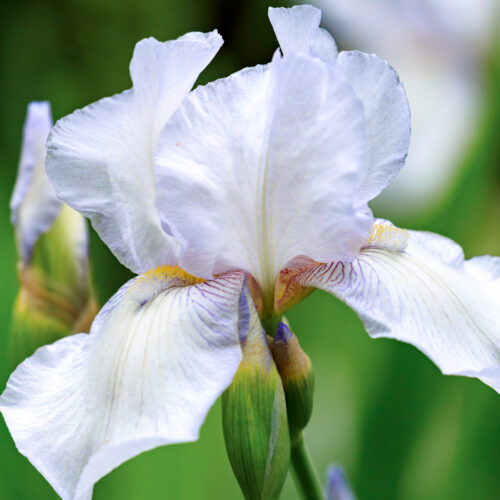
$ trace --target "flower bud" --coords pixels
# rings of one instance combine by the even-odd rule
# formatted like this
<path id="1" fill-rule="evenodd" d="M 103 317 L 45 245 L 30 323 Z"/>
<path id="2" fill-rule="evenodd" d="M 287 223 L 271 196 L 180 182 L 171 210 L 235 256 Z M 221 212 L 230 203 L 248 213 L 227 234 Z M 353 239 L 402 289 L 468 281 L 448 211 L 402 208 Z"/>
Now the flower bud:
<path id="1" fill-rule="evenodd" d="M 288 471 L 290 458 L 290 441 L 287 421 L 285 400 L 282 384 L 271 354 L 265 333 L 256 313 L 243 347 L 243 359 L 231 385 L 222 396 L 223 420 L 223 429 L 227 452 L 233 470 L 246 500 L 264 500 L 278 498 Z"/>
<path id="2" fill-rule="evenodd" d="M 311 416 L 313 405 L 314 378 L 311 361 L 301 348 L 297 338 L 291 331 L 286 322 L 280 322 L 271 345 L 272 353 L 281 378 L 285 394 L 289 427 L 292 446 L 300 439 L 301 433 L 307 424 Z"/>
<path id="3" fill-rule="evenodd" d="M 58 200 L 46 175 L 44 167 L 45 144 L 52 122 L 49 102 L 34 102 L 29 105 L 25 124 L 21 157 L 16 184 L 11 201 L 11 218 L 15 231 L 18 253 L 18 272 L 20 283 L 20 290 L 14 306 L 10 335 L 10 357 L 13 365 L 17 364 L 39 347 L 71 333 L 88 331 L 97 308 L 88 261 L 88 232 L 86 222 L 83 216 Z"/>
<path id="4" fill-rule="evenodd" d="M 342 467 L 338 466 L 330 466 L 327 471 L 327 494 L 326 496 L 327 500 L 355 500 L 355 497 L 345 477 Z"/>

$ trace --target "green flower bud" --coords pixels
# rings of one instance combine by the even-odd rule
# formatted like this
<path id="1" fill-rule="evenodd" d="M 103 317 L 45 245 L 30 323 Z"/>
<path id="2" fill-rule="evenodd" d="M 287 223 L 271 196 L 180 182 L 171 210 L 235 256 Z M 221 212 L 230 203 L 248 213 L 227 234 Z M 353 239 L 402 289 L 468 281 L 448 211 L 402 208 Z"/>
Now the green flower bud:
<path id="1" fill-rule="evenodd" d="M 264 331 L 257 316 L 243 347 L 243 359 L 230 387 L 222 395 L 223 421 L 223 429 L 227 452 L 233 470 L 244 495 L 247 500 L 265 500 L 278 498 L 288 471 L 290 459 L 290 441 L 287 420 L 285 399 L 281 379 L 274 363 Z"/>
<path id="2" fill-rule="evenodd" d="M 20 289 L 14 308 L 10 336 L 10 358 L 13 365 L 17 364 L 41 346 L 54 341 L 68 334 L 87 331 L 97 311 L 88 258 L 88 229 L 83 216 L 58 200 L 45 172 L 44 165 L 46 139 L 52 124 L 49 102 L 34 102 L 29 104 L 25 125 L 18 176 L 11 201 L 11 220 L 14 226 L 19 260 L 18 265 Z"/>
<path id="3" fill-rule="evenodd" d="M 70 207 L 64 205 L 51 228 L 39 237 L 33 248 L 30 261 L 27 265 L 20 261 L 18 267 L 20 289 L 14 305 L 10 334 L 9 350 L 11 364 L 15 366 L 41 346 L 55 341 L 71 333 L 88 332 L 93 319 L 97 313 L 98 309 L 87 256 L 80 254 L 74 240 L 75 232 L 81 232 L 80 237 L 86 237 L 87 228 L 84 218 Z"/>
<path id="4" fill-rule="evenodd" d="M 274 338 L 271 343 L 272 353 L 281 378 L 285 394 L 289 427 L 292 447 L 300 440 L 301 433 L 309 421 L 312 413 L 313 404 L 314 378 L 311 361 L 301 348 L 297 338 L 291 331 L 287 323 L 280 321 Z"/>

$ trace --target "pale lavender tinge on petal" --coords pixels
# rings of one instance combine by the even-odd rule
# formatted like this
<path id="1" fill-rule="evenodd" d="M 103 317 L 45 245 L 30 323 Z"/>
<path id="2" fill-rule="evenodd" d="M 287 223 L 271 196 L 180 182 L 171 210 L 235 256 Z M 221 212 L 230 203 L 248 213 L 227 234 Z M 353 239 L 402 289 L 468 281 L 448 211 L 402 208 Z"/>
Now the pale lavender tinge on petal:
<path id="1" fill-rule="evenodd" d="M 405 92 L 397 74 L 386 62 L 371 54 L 367 54 L 357 51 L 343 51 L 337 56 L 337 50 L 334 40 L 326 30 L 319 28 L 321 11 L 308 5 L 289 8 L 269 9 L 269 16 L 284 54 L 297 53 L 307 53 L 335 66 L 351 87 L 363 105 L 368 141 L 368 150 L 366 166 L 361 175 L 358 199 L 360 204 L 366 203 L 379 194 L 393 179 L 403 166 L 408 152 L 410 135 L 410 112 Z"/>
<path id="2" fill-rule="evenodd" d="M 122 287 L 103 308 L 92 325 L 91 333 L 74 335 L 40 349 L 18 367 L 12 375 L 0 400 L 0 409 L 18 448 L 45 477 L 64 500 L 90 498 L 95 482 L 125 461 L 142 452 L 161 445 L 196 440 L 207 412 L 221 393 L 230 383 L 242 358 L 240 338 L 245 339 L 250 322 L 240 322 L 240 307 L 254 313 L 253 304 L 241 300 L 242 293 L 248 297 L 243 273 L 233 273 L 205 282 L 167 268 L 147 273 L 132 280 Z"/>
<path id="3" fill-rule="evenodd" d="M 284 265 L 296 256 L 303 255 L 322 262 L 336 257 L 346 259 L 355 257 L 371 228 L 371 218 L 357 210 L 355 198 L 359 173 L 364 167 L 366 140 L 362 106 L 349 85 L 337 73 L 334 66 L 307 54 L 291 53 L 282 57 L 277 54 L 270 65 L 247 69 L 193 91 L 163 131 L 155 162 L 158 192 L 157 206 L 176 238 L 184 244 L 179 264 L 193 274 L 207 277 L 229 269 L 243 269 L 251 274 L 264 290 L 272 292 L 276 277 Z"/>
<path id="4" fill-rule="evenodd" d="M 410 141 L 410 109 L 404 88 L 395 70 L 386 62 L 374 55 L 356 51 L 342 51 L 336 60 L 336 67 L 353 88 L 357 98 L 362 102 L 365 116 L 368 142 L 367 166 L 361 180 L 358 198 L 360 203 L 366 203 L 379 194 L 384 188 L 388 186 L 404 165 L 408 152 Z"/>
<path id="5" fill-rule="evenodd" d="M 268 13 L 269 17 L 282 51 L 285 55 L 289 53 L 303 53 L 318 57 L 326 61 L 334 61 L 338 53 L 337 45 L 329 32 L 319 26 L 321 18 L 321 11 L 310 5 L 302 5 L 289 8 L 269 8 Z"/>
<path id="6" fill-rule="evenodd" d="M 52 123 L 50 103 L 46 101 L 40 102 L 31 102 L 28 107 L 23 133 L 23 140 L 17 178 L 13 194 L 10 202 L 11 220 L 15 228 L 19 256 L 24 264 L 28 264 L 33 247 L 40 235 L 48 230 L 59 213 L 61 205 L 47 177 L 45 170 L 45 145 Z"/>
<path id="7" fill-rule="evenodd" d="M 48 142 L 47 171 L 59 197 L 68 204 L 88 217 L 99 235 L 121 262 L 134 272 L 140 273 L 165 264 L 176 265 L 179 243 L 165 230 L 155 205 L 156 193 L 153 157 L 160 131 L 187 95 L 200 73 L 211 60 L 223 42 L 217 32 L 207 34 L 191 33 L 173 41 L 161 42 L 151 38 L 140 41 L 136 46 L 130 67 L 133 88 L 109 98 L 102 99 L 58 121 L 51 132 Z"/>
<path id="8" fill-rule="evenodd" d="M 500 257 L 482 256 L 464 262 L 461 249 L 447 238 L 429 233 L 406 231 L 407 245 L 379 245 L 373 241 L 361 251 L 359 257 L 351 262 L 335 262 L 321 265 L 302 273 L 298 279 L 303 285 L 319 287 L 335 295 L 356 311 L 370 336 L 394 338 L 414 345 L 430 357 L 443 373 L 476 377 L 500 392 L 500 334 L 498 328 L 500 321 Z M 402 242 L 404 238 L 394 234 L 388 239 L 380 235 L 380 241 Z M 394 228 L 386 227 L 388 231 L 405 231 Z"/>
<path id="9" fill-rule="evenodd" d="M 310 5 L 300 5 L 289 8 L 268 8 L 268 15 L 281 48 L 284 54 L 295 52 L 296 53 L 308 53 L 318 30 L 321 18 L 321 11 Z"/>
<path id="10" fill-rule="evenodd" d="M 322 28 L 318 28 L 314 34 L 310 49 L 311 54 L 315 56 L 320 58 L 326 62 L 334 62 L 338 54 L 338 49 L 335 41 L 328 31 Z"/>

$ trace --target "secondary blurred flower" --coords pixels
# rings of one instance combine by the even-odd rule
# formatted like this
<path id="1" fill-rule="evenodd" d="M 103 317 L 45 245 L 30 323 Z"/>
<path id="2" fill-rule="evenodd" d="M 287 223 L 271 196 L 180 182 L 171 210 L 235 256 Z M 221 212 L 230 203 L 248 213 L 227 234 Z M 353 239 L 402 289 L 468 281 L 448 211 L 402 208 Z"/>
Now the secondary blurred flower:
<path id="1" fill-rule="evenodd" d="M 499 258 L 483 257 L 464 262 L 459 246 L 440 236 L 397 229 L 388 222 L 374 220 L 366 203 L 387 186 L 403 165 L 409 142 L 409 111 L 404 91 L 393 69 L 376 57 L 357 52 L 338 53 L 332 37 L 319 27 L 321 11 L 305 5 L 291 9 L 270 9 L 270 17 L 281 47 L 270 64 L 244 70 L 188 93 L 191 85 L 222 43 L 217 34 L 193 34 L 162 44 L 152 39 L 138 43 L 131 64 L 133 89 L 98 102 L 59 121 L 49 137 L 47 167 L 58 196 L 90 218 L 96 230 L 124 265 L 141 275 L 128 283 L 106 304 L 94 322 L 89 336 L 76 335 L 41 349 L 14 372 L 0 401 L 2 411 L 17 445 L 65 499 L 90 495 L 94 482 L 119 464 L 140 452 L 162 444 L 194 440 L 210 406 L 233 379 L 242 358 L 242 350 L 258 310 L 264 324 L 272 322 L 314 287 L 324 288 L 348 303 L 361 317 L 369 333 L 409 341 L 431 356 L 444 372 L 476 376 L 499 390 Z"/>
<path id="2" fill-rule="evenodd" d="M 49 102 L 31 102 L 28 107 L 18 175 L 11 203 L 11 218 L 15 231 L 19 259 L 18 268 L 21 287 L 15 305 L 11 330 L 10 347 L 12 361 L 15 365 L 31 354 L 40 346 L 72 333 L 88 330 L 97 311 L 90 274 L 88 258 L 88 236 L 86 222 L 84 217 L 58 200 L 45 172 L 45 143 L 52 124 Z"/>
<path id="3" fill-rule="evenodd" d="M 477 132 L 483 106 L 482 98 L 484 62 L 493 52 L 495 35 L 498 31 L 500 11 L 497 0 L 480 0 L 473 2 L 465 0 L 408 0 L 403 2 L 391 0 L 317 0 L 317 4 L 323 8 L 326 20 L 344 44 L 373 52 L 389 61 L 403 80 L 412 108 L 412 142 L 406 167 L 390 188 L 385 191 L 377 201 L 380 205 L 397 213 L 428 210 L 451 185 L 457 177 L 462 157 Z"/>
<path id="4" fill-rule="evenodd" d="M 330 466 L 327 471 L 327 489 L 326 500 L 355 500 L 355 497 L 345 477 L 342 467 L 338 466 Z"/>

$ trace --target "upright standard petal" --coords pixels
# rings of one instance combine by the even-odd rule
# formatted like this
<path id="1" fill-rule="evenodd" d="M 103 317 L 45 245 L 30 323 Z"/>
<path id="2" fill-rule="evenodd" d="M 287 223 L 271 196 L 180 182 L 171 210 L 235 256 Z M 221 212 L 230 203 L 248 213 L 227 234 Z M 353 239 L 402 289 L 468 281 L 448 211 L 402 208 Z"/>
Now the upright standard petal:
<path id="1" fill-rule="evenodd" d="M 215 32 L 209 34 L 191 33 L 173 41 L 161 43 L 152 38 L 137 43 L 130 67 L 133 88 L 115 96 L 103 99 L 64 118 L 56 123 L 48 142 L 47 171 L 59 197 L 71 206 L 88 216 L 100 236 L 122 263 L 137 274 L 163 264 L 176 263 L 177 244 L 162 225 L 155 206 L 155 189 L 153 167 L 153 155 L 161 129 L 188 93 L 199 74 L 211 60 L 222 43 L 221 37 Z"/>
<path id="2" fill-rule="evenodd" d="M 283 53 L 302 53 L 314 55 L 327 61 L 329 60 L 333 61 L 337 54 L 337 47 L 331 35 L 325 30 L 319 27 L 322 11 L 310 5 L 301 5 L 288 8 L 269 8 L 268 15 Z"/>
<path id="3" fill-rule="evenodd" d="M 308 53 L 325 61 L 335 63 L 340 73 L 352 87 L 357 97 L 363 104 L 366 121 L 368 145 L 366 168 L 359 189 L 359 204 L 367 202 L 379 194 L 393 179 L 404 164 L 408 152 L 410 135 L 410 113 L 405 91 L 395 71 L 384 61 L 375 56 L 356 51 L 343 51 L 338 56 L 335 43 L 329 34 L 319 27 L 321 11 L 309 5 L 288 8 L 269 9 L 269 16 L 281 47 L 284 53 Z"/>
<path id="4" fill-rule="evenodd" d="M 357 171 L 363 167 L 366 150 L 362 107 L 352 91 L 331 65 L 327 65 L 317 58 L 293 53 L 282 58 L 277 53 L 271 65 L 244 70 L 231 76 L 195 90 L 167 125 L 159 144 L 156 168 L 158 183 L 158 206 L 163 219 L 184 247 L 180 265 L 195 274 L 209 276 L 228 269 L 240 268 L 250 272 L 264 290 L 264 295 L 272 295 L 276 276 L 285 263 L 299 255 L 326 262 L 333 256 L 354 257 L 369 233 L 371 222 L 365 215 L 359 216 L 353 205 L 357 186 Z"/>
<path id="5" fill-rule="evenodd" d="M 244 277 L 242 273 L 229 274 L 207 282 L 186 274 L 181 269 L 164 266 L 131 280 L 107 303 L 96 318 L 90 334 L 77 334 L 42 348 L 20 365 L 12 375 L 0 400 L 0 409 L 18 448 L 46 478 L 63 499 L 90 499 L 94 484 L 103 476 L 125 461 L 142 452 L 161 445 L 196 440 L 201 426 L 209 409 L 220 394 L 230 383 L 242 358 L 240 336 L 244 339 L 250 324 Z"/>
<path id="6" fill-rule="evenodd" d="M 45 157 L 45 143 L 52 125 L 50 102 L 42 102 L 31 102 L 28 106 L 27 114 L 24 126 L 21 156 L 15 188 L 10 202 L 11 214 L 11 220 L 15 228 L 19 256 L 24 265 L 28 265 L 33 247 L 39 236 L 48 230 L 60 211 L 61 203 L 57 198 L 53 188 L 47 178 L 44 165 Z"/>
<path id="7" fill-rule="evenodd" d="M 377 196 L 384 188 L 388 186 L 403 166 L 408 153 L 410 138 L 410 110 L 405 91 L 396 72 L 384 61 L 375 56 L 356 51 L 342 51 L 335 62 L 340 72 L 353 88 L 357 97 L 363 104 L 366 122 L 368 143 L 368 150 L 367 167 L 360 185 L 360 191 L 358 197 L 360 203 L 367 202 Z"/>
<path id="8" fill-rule="evenodd" d="M 321 11 L 309 5 L 303 5 L 290 8 L 269 8 L 268 15 L 276 35 L 281 48 L 284 53 L 291 52 L 298 52 L 309 53 L 310 47 L 313 41 L 314 36 L 319 27 L 321 16 Z"/>
<path id="9" fill-rule="evenodd" d="M 444 373 L 477 377 L 500 393 L 500 262 L 500 258 L 486 256 L 464 261 L 460 247 L 443 236 L 397 229 L 388 222 L 380 222 L 375 225 L 370 239 L 356 260 L 350 263 L 336 262 L 321 265 L 302 273 L 298 279 L 301 284 L 325 289 L 344 301 L 357 312 L 369 334 L 374 337 L 389 337 L 413 344 L 430 357 Z"/>

